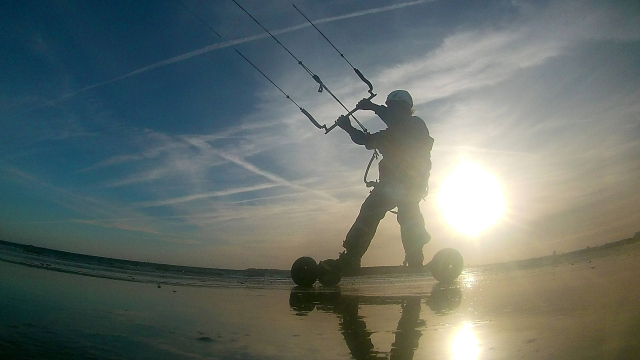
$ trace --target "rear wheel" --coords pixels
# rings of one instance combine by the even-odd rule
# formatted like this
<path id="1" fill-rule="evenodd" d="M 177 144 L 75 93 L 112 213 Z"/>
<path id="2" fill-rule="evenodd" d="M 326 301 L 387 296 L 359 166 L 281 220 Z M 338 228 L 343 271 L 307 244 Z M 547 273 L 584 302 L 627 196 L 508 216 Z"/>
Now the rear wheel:
<path id="1" fill-rule="evenodd" d="M 313 258 L 309 257 L 299 257 L 293 264 L 291 268 L 291 277 L 295 284 L 302 287 L 310 287 L 314 284 L 318 277 L 318 266 L 316 262 Z"/>

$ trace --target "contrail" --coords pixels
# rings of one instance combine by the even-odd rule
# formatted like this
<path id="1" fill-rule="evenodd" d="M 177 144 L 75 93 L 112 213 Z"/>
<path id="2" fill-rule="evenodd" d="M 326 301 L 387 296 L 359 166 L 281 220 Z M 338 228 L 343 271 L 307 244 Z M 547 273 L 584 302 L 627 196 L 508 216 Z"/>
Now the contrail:
<path id="1" fill-rule="evenodd" d="M 219 191 L 205 193 L 186 196 L 165 200 L 150 202 L 143 202 L 138 204 L 139 206 L 144 207 L 154 207 L 167 205 L 171 205 L 205 198 L 225 196 L 230 195 L 248 192 L 282 186 L 282 184 L 267 183 L 269 184 L 260 184 L 258 185 L 245 187 L 228 189 Z"/>
<path id="2" fill-rule="evenodd" d="M 213 148 L 212 146 L 205 141 L 194 139 L 185 139 L 195 146 L 209 151 L 228 161 L 229 161 L 257 175 L 263 176 L 277 184 L 287 186 L 295 189 L 313 193 L 322 197 L 330 199 L 335 202 L 339 201 L 334 197 L 321 191 L 311 189 L 298 185 L 270 172 L 263 170 L 249 162 L 248 162 L 241 158 L 225 153 Z"/>
<path id="3" fill-rule="evenodd" d="M 335 197 L 320 191 L 310 189 L 293 183 L 282 178 L 281 177 L 263 170 L 252 164 L 242 159 L 214 150 L 219 156 L 244 168 L 249 171 L 267 178 L 277 183 L 291 187 L 298 190 L 302 190 L 314 193 L 323 197 L 328 198 L 334 201 L 338 201 Z"/>
<path id="4" fill-rule="evenodd" d="M 271 36 L 268 34 L 260 34 L 243 38 L 223 42 L 212 45 L 149 65 L 121 76 L 85 87 L 77 91 L 62 96 L 33 108 L 9 117 L 9 119 L 26 114 L 33 111 L 65 100 L 87 91 L 115 82 L 158 68 L 181 61 L 212 51 L 232 46 L 265 38 Z M 420 0 L 386 6 L 378 8 L 360 11 L 347 14 L 313 21 L 314 24 L 319 24 L 389 11 L 430 2 L 436 0 Z M 311 26 L 307 21 L 303 24 L 279 30 L 270 32 L 275 35 L 296 31 Z"/>

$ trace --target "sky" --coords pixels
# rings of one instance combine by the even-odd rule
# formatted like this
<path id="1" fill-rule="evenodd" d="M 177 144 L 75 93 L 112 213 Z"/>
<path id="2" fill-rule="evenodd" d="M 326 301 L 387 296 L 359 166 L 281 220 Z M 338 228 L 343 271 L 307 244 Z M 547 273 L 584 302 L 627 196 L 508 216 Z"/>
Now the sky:
<path id="1" fill-rule="evenodd" d="M 26 1 L 4 1 L 0 6 L 0 228 L 0 239 L 92 255 L 174 264 L 224 268 L 288 268 L 297 257 L 335 258 L 368 190 L 361 179 L 371 153 L 353 143 L 340 128 L 327 134 L 315 128 L 285 96 L 233 51 L 240 51 L 322 124 L 331 125 L 345 110 L 319 87 L 284 49 L 230 0 L 108 1 Z M 322 1 L 294 1 L 355 67 L 373 83 L 379 105 L 393 89 L 406 89 L 413 95 L 415 113 L 425 121 L 434 140 L 429 195 L 420 204 L 432 241 L 423 248 L 427 259 L 443 247 L 454 247 L 462 253 L 467 264 L 494 263 L 566 252 L 634 236 L 640 229 L 640 3 L 633 1 Z M 274 35 L 350 109 L 368 90 L 345 61 L 287 1 L 238 1 Z M 448 176 L 464 163 L 476 164 L 499 183 L 504 200 L 505 215 L 482 232 L 470 236 L 450 224 L 444 217 L 437 198 Z M 398 223 L 391 212 L 382 222 L 362 265 L 397 265 L 404 259 Z M 356 116 L 371 133 L 385 128 L 372 112 L 357 112 Z M 369 178 L 378 173 L 374 164 Z"/>

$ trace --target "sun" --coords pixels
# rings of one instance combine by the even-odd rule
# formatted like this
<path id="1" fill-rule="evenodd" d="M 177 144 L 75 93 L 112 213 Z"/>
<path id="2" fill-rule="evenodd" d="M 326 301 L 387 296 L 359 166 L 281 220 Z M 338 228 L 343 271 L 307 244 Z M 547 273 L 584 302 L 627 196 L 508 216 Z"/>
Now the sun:
<path id="1" fill-rule="evenodd" d="M 475 237 L 492 226 L 504 217 L 506 206 L 505 200 L 500 183 L 497 178 L 477 164 L 469 161 L 462 161 L 444 181 L 437 197 L 438 204 L 446 221 L 457 231 Z"/>

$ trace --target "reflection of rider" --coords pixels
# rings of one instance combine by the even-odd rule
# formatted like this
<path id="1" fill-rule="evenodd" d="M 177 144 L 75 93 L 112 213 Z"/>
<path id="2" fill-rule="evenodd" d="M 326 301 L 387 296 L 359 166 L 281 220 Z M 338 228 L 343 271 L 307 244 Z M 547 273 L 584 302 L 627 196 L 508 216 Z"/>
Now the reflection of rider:
<path id="1" fill-rule="evenodd" d="M 390 360 L 413 359 L 414 353 L 418 347 L 420 338 L 423 333 L 418 329 L 426 324 L 420 319 L 421 299 L 416 296 L 405 301 L 402 305 L 402 314 L 398 324 L 394 342 L 391 349 Z"/>
<path id="2" fill-rule="evenodd" d="M 340 331 L 351 354 L 356 360 L 375 360 L 388 359 L 385 355 L 375 350 L 371 339 L 372 331 L 368 330 L 364 317 L 358 314 L 360 305 L 386 305 L 399 304 L 403 310 L 395 332 L 395 337 L 389 356 L 389 360 L 409 360 L 413 359 L 415 351 L 418 347 L 422 332 L 426 324 L 420 317 L 422 296 L 364 296 L 342 295 L 338 292 L 318 292 L 295 288 L 291 293 L 289 301 L 292 308 L 297 311 L 296 315 L 305 315 L 317 307 L 318 310 L 338 314 Z M 455 310 L 460 304 L 462 295 L 459 287 L 447 287 L 437 284 L 425 300 L 430 309 L 438 314 L 442 314 Z"/>
<path id="3" fill-rule="evenodd" d="M 340 329 L 346 344 L 355 360 L 365 359 L 369 360 L 376 359 L 387 359 L 374 350 L 374 346 L 371 340 L 371 336 L 372 332 L 368 330 L 363 317 L 358 314 L 359 304 L 359 299 L 356 297 L 345 297 L 344 301 L 338 309 L 338 315 L 340 319 Z"/>
<path id="4" fill-rule="evenodd" d="M 357 218 L 347 235 L 343 245 L 346 250 L 340 257 L 341 266 L 347 268 L 358 268 L 361 258 L 367 250 L 380 222 L 388 211 L 398 207 L 397 219 L 401 227 L 401 237 L 406 256 L 404 261 L 410 266 L 421 266 L 424 259 L 421 247 L 431 239 L 425 228 L 424 219 L 420 211 L 419 202 L 427 193 L 429 174 L 431 167 L 430 153 L 434 141 L 422 119 L 413 115 L 413 101 L 408 91 L 397 90 L 390 93 L 386 101 L 386 106 L 373 104 L 369 99 L 362 99 L 356 107 L 362 110 L 372 110 L 384 121 L 388 128 L 370 135 L 351 126 L 349 118 L 343 116 L 338 119 L 337 124 L 347 132 L 356 144 L 363 145 L 368 149 L 378 149 L 383 157 L 379 164 L 379 182 L 364 202 Z"/>

